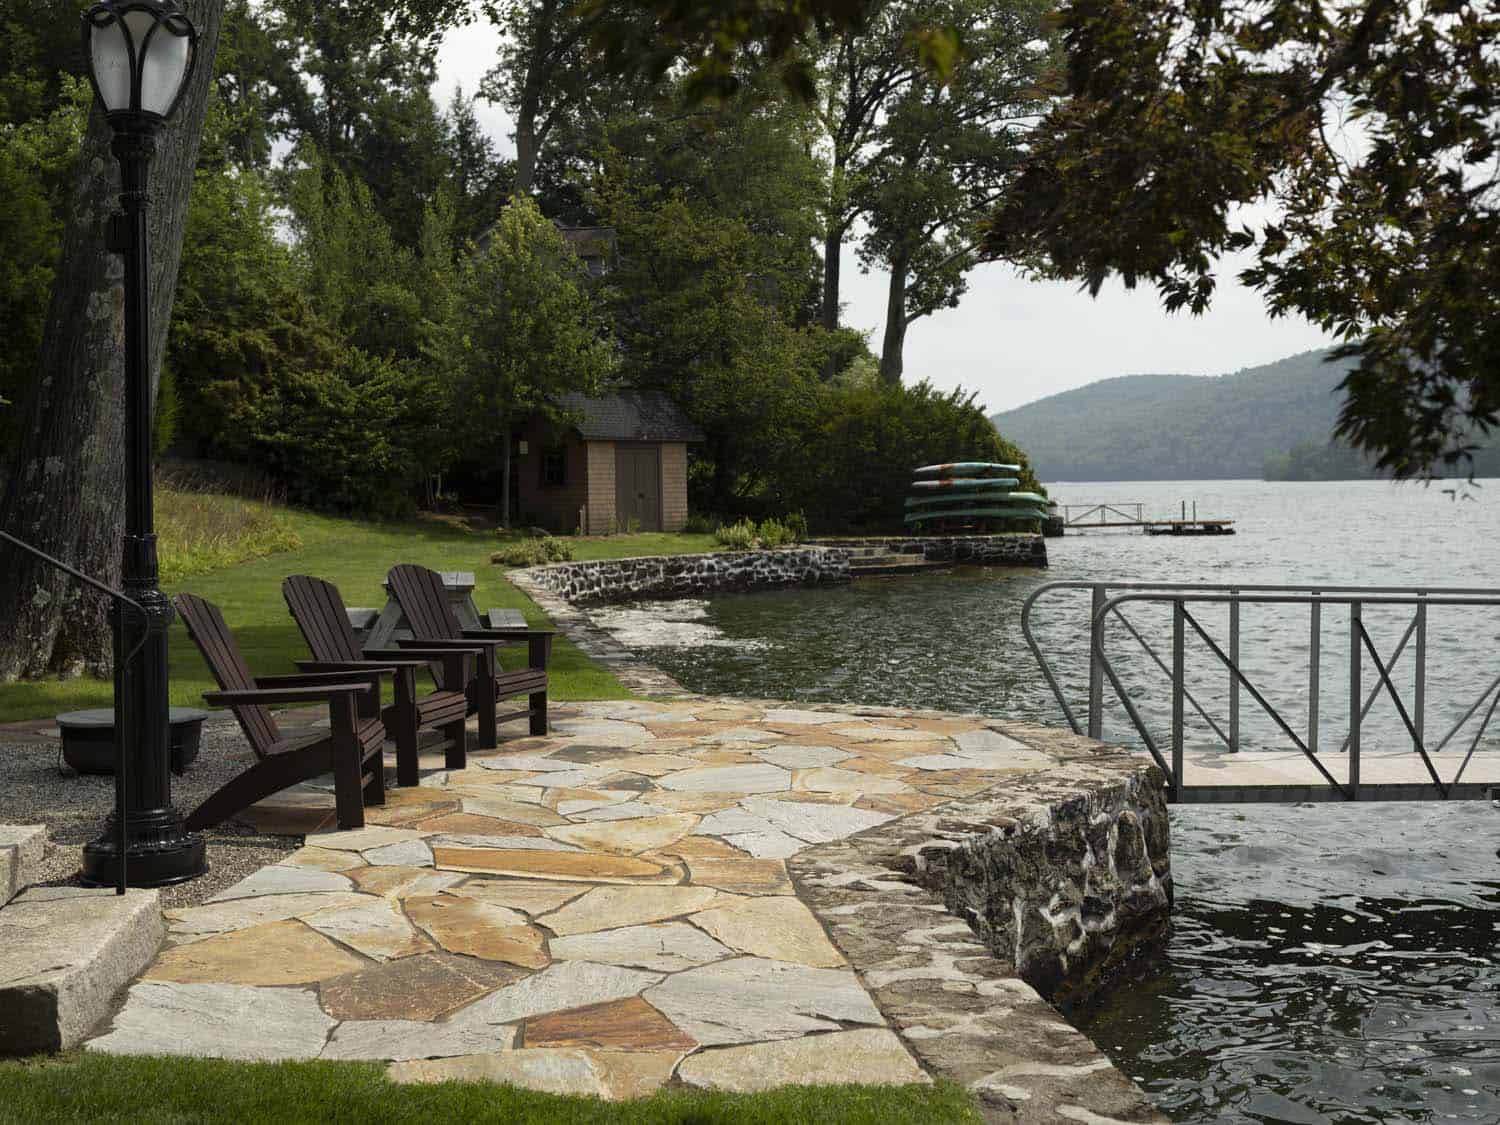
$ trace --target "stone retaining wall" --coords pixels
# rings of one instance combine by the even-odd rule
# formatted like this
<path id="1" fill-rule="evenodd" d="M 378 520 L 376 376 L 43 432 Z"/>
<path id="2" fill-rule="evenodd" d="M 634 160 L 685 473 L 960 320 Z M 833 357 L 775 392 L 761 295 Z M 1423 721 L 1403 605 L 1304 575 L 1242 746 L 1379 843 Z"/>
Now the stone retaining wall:
<path id="1" fill-rule="evenodd" d="M 1041 535 L 1022 533 L 963 536 L 912 536 L 816 540 L 811 542 L 832 548 L 873 548 L 896 554 L 922 554 L 926 562 L 955 562 L 976 565 L 1046 567 L 1048 563 L 1045 541 Z"/>
<path id="2" fill-rule="evenodd" d="M 554 564 L 513 573 L 510 580 L 549 591 L 574 604 L 620 602 L 638 599 L 686 597 L 721 591 L 736 591 L 843 583 L 849 580 L 849 551 L 835 548 L 806 547 L 789 549 L 652 557 Z"/>
<path id="3" fill-rule="evenodd" d="M 1158 940 L 1169 924 L 1172 890 L 1164 780 L 1154 765 L 1119 750 L 1040 725 L 993 721 L 991 731 L 1039 752 L 1036 770 L 1018 770 L 999 785 L 805 851 L 786 861 L 800 895 L 821 920 L 915 1055 L 932 1072 L 963 1083 L 979 1096 L 985 1121 L 998 1125 L 1059 1122 L 1166 1122 L 1144 1094 L 1053 1006 L 1084 997 L 1133 954 Z"/>

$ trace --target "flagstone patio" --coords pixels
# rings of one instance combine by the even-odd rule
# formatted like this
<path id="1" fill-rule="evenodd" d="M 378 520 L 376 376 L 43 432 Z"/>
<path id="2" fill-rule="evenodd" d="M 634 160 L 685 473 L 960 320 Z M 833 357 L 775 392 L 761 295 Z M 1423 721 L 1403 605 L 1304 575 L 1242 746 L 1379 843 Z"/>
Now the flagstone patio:
<path id="1" fill-rule="evenodd" d="M 168 941 L 88 1050 L 253 1059 L 381 1059 L 397 1081 L 487 1078 L 552 1091 L 628 1099 L 672 1081 L 744 1091 L 794 1082 L 912 1083 L 931 1080 L 788 876 L 788 857 L 1056 765 L 1058 758 L 983 721 L 874 708 L 788 707 L 710 699 L 559 705 L 550 737 L 512 737 L 498 752 L 471 755 L 468 770 L 446 772 L 435 755 L 418 788 L 392 789 L 361 831 L 334 829 L 332 784 L 306 784 L 261 803 L 246 817 L 261 830 L 306 836 L 305 846 L 198 905 L 167 911 Z"/>

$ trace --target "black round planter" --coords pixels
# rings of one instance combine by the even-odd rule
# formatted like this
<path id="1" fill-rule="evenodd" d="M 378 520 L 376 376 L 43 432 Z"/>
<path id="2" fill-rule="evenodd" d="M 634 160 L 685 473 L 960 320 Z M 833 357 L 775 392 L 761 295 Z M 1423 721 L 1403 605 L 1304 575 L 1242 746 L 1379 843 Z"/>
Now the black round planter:
<path id="1" fill-rule="evenodd" d="M 116 751 L 114 733 L 114 711 L 110 709 L 94 709 L 58 715 L 57 720 L 62 736 L 64 762 L 79 773 L 96 774 L 114 774 Z M 172 707 L 170 711 L 170 746 L 171 768 L 174 773 L 182 774 L 198 755 L 202 723 L 208 712 L 196 709 Z"/>

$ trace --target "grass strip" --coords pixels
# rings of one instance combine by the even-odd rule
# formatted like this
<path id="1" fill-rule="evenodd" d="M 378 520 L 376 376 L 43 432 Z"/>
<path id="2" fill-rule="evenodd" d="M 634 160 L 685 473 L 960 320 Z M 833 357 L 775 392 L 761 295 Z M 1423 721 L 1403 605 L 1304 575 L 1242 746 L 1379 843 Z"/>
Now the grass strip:
<path id="1" fill-rule="evenodd" d="M 225 1121 L 253 1123 L 351 1122 L 366 1123 L 502 1122 L 511 1125 L 844 1125 L 977 1125 L 981 1120 L 971 1094 L 956 1083 L 901 1086 L 800 1086 L 747 1095 L 671 1088 L 646 1099 L 622 1103 L 538 1093 L 504 1085 L 448 1082 L 434 1085 L 396 1085 L 388 1081 L 380 1064 L 319 1062 L 249 1063 L 187 1058 L 142 1058 L 77 1054 L 50 1059 L 0 1064 L 0 1119 L 20 1124 L 150 1120 L 155 1125 Z"/>

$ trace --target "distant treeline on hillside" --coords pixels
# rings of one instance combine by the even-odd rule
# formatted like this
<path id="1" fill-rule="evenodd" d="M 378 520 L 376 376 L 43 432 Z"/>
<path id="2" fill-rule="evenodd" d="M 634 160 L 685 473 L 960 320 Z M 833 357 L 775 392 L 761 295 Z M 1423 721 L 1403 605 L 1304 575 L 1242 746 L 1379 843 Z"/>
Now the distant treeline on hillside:
<path id="1" fill-rule="evenodd" d="M 1283 454 L 1270 456 L 1265 461 L 1263 476 L 1267 481 L 1305 481 L 1378 479 L 1387 475 L 1374 468 L 1369 457 L 1339 442 L 1306 443 Z M 1456 468 L 1446 475 L 1460 477 L 1469 476 L 1491 478 L 1500 476 L 1500 446 L 1475 452 L 1471 466 Z"/>
<path id="2" fill-rule="evenodd" d="M 1216 377 L 1181 375 L 1133 375 L 1103 380 L 991 417 L 1003 435 L 1026 451 L 1042 480 L 1149 480 L 1261 478 L 1268 460 L 1309 445 L 1321 448 L 1329 442 L 1340 402 L 1337 388 L 1351 362 L 1328 363 L 1324 351 L 1309 351 L 1274 363 Z"/>

